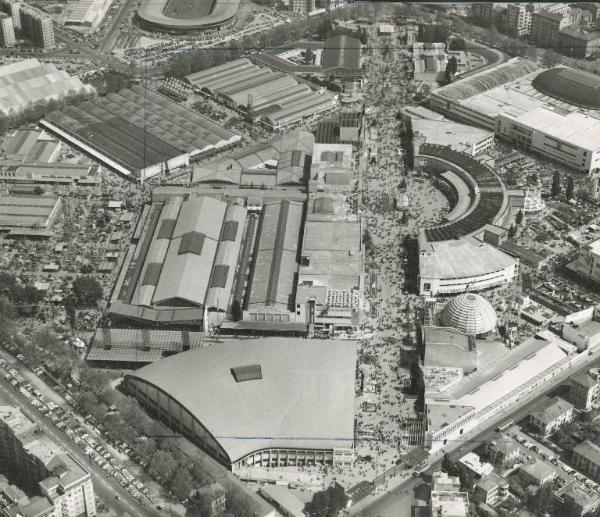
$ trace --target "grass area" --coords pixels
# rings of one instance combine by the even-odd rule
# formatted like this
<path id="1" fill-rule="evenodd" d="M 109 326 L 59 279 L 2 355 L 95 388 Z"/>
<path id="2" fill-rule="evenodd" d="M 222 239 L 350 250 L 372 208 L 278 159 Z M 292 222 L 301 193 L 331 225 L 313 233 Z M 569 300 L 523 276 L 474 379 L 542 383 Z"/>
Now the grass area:
<path id="1" fill-rule="evenodd" d="M 163 13 L 166 16 L 173 18 L 179 18 L 183 19 L 204 17 L 210 14 L 213 9 L 216 0 L 168 0 L 164 8 Z"/>

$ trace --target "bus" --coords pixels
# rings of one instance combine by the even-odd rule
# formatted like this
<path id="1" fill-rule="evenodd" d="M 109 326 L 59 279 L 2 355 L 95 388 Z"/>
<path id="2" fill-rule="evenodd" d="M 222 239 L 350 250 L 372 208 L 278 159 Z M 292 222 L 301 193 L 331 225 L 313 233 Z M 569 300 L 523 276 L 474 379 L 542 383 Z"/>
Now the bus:
<path id="1" fill-rule="evenodd" d="M 506 430 L 514 424 L 514 421 L 511 419 L 509 419 L 497 427 L 496 430 L 497 432 L 501 432 Z"/>

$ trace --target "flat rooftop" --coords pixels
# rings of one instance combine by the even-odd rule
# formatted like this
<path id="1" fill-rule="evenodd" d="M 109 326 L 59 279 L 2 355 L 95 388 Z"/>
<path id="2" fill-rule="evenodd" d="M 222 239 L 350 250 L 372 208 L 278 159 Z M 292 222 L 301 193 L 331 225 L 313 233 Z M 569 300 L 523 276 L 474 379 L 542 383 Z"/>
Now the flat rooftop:
<path id="1" fill-rule="evenodd" d="M 488 244 L 464 239 L 459 240 L 437 241 L 428 243 L 425 248 L 426 254 L 419 256 L 419 268 L 421 277 L 428 278 L 460 278 L 480 275 L 501 270 L 515 265 L 515 260 L 508 255 Z"/>
<path id="2" fill-rule="evenodd" d="M 549 106 L 540 106 L 520 115 L 513 115 L 508 112 L 509 117 L 519 123 L 543 132 L 550 136 L 593 152 L 600 150 L 600 119 L 579 112 L 554 109 Z"/>
<path id="3" fill-rule="evenodd" d="M 494 134 L 489 131 L 466 125 L 449 121 L 431 120 L 420 119 L 416 117 L 412 119 L 412 126 L 413 134 L 418 132 L 425 137 L 427 143 L 442 145 L 447 145 L 458 151 L 465 151 L 473 145 L 480 142 L 485 139 L 490 137 Z"/>
<path id="4" fill-rule="evenodd" d="M 496 403 L 505 396 L 547 370 L 557 365 L 568 357 L 567 353 L 556 343 L 535 338 L 531 338 L 523 343 L 518 347 L 489 363 L 450 388 L 448 395 L 458 403 L 462 405 L 471 406 L 479 410 Z"/>

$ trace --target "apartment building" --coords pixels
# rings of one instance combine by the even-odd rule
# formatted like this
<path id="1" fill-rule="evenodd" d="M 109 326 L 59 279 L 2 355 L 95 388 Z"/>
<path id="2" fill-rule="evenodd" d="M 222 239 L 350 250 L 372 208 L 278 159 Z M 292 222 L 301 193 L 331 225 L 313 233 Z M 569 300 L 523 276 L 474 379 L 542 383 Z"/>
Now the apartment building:
<path id="1" fill-rule="evenodd" d="M 0 0 L 0 11 L 1 11 L 9 15 L 12 19 L 13 23 L 13 27 L 16 29 L 21 29 L 20 9 L 22 5 L 20 1 L 16 0 Z"/>
<path id="2" fill-rule="evenodd" d="M 47 49 L 55 47 L 54 31 L 52 18 L 48 15 L 37 9 L 22 3 L 20 10 L 21 23 L 23 36 L 31 41 L 33 46 Z"/>
<path id="3" fill-rule="evenodd" d="M 573 405 L 559 397 L 550 398 L 546 397 L 539 405 L 538 409 L 529 415 L 529 425 L 532 430 L 543 436 L 549 436 L 555 432 L 563 425 L 573 420 Z"/>
<path id="4" fill-rule="evenodd" d="M 572 466 L 596 481 L 600 481 L 600 447 L 586 439 L 585 441 L 575 447 L 572 452 Z"/>
<path id="5" fill-rule="evenodd" d="M 600 402 L 600 370 L 596 368 L 585 372 L 581 372 L 571 377 L 569 385 L 569 397 L 570 401 L 578 410 L 589 411 L 593 405 Z"/>
<path id="6" fill-rule="evenodd" d="M 515 439 L 503 434 L 491 441 L 488 447 L 488 452 L 490 459 L 493 463 L 495 465 L 501 468 L 504 468 L 513 464 L 517 461 L 522 451 L 521 446 Z"/>
<path id="7" fill-rule="evenodd" d="M 0 47 L 6 48 L 14 46 L 16 43 L 16 41 L 12 17 L 5 13 L 0 13 Z"/>
<path id="8" fill-rule="evenodd" d="M 492 507 L 497 506 L 507 498 L 509 493 L 509 482 L 494 472 L 477 480 L 474 487 L 473 494 L 473 500 L 479 503 L 486 504 Z"/>
<path id="9" fill-rule="evenodd" d="M 522 37 L 530 35 L 532 24 L 532 17 L 535 10 L 534 4 L 528 3 L 508 3 L 506 11 L 506 16 L 505 29 L 508 34 L 513 37 Z"/>
<path id="10" fill-rule="evenodd" d="M 96 515 L 94 491 L 90 473 L 71 455 L 52 441 L 49 437 L 18 408 L 13 406 L 0 406 L 0 466 L 7 479 L 21 489 L 35 495 L 35 499 L 51 510 L 47 515 L 54 517 L 92 517 Z M 28 515 L 23 508 L 17 508 L 15 515 Z"/>
<path id="11" fill-rule="evenodd" d="M 490 26 L 492 23 L 494 6 L 493 2 L 475 2 L 471 4 L 471 16 L 475 22 L 481 25 L 486 26 Z"/>
<path id="12" fill-rule="evenodd" d="M 557 49 L 559 44 L 559 31 L 569 25 L 569 19 L 567 15 L 559 12 L 551 12 L 547 10 L 543 10 L 533 13 L 531 27 L 530 40 L 537 46 L 543 48 Z"/>

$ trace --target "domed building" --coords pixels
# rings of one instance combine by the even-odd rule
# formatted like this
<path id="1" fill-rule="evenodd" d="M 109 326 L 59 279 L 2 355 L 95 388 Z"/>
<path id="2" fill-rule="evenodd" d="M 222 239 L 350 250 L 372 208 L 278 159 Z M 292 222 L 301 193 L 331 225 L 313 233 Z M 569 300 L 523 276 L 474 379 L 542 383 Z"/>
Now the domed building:
<path id="1" fill-rule="evenodd" d="M 536 76 L 532 83 L 533 87 L 544 94 L 562 101 L 575 105 L 595 109 L 600 109 L 600 77 L 589 72 L 565 67 L 557 67 L 544 71 Z"/>
<path id="2" fill-rule="evenodd" d="M 477 336 L 488 334 L 494 330 L 497 322 L 496 313 L 490 302 L 478 294 L 472 293 L 466 293 L 457 296 L 447 303 L 440 315 L 441 321 L 444 326 L 454 328 L 466 335 Z"/>

